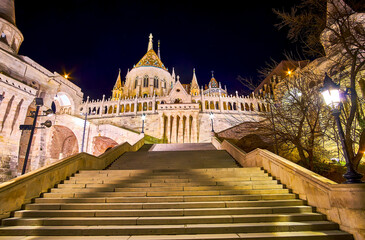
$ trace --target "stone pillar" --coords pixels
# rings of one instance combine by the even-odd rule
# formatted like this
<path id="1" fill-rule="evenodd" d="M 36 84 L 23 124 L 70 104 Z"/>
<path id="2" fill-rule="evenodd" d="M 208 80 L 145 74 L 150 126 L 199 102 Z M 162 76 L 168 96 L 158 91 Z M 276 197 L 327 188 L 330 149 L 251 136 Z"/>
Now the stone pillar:
<path id="1" fill-rule="evenodd" d="M 160 139 L 163 139 L 165 126 L 164 125 L 164 116 L 161 112 L 159 115 L 159 127 L 160 131 L 159 136 Z"/>
<path id="2" fill-rule="evenodd" d="M 177 115 L 174 115 L 171 123 L 172 124 L 171 127 L 172 125 L 171 136 L 171 143 L 176 143 L 176 139 L 177 127 Z"/>
<path id="3" fill-rule="evenodd" d="M 189 120 L 188 117 L 185 117 L 184 126 L 184 141 L 182 142 L 187 143 L 189 142 L 189 129 L 188 125 L 190 124 L 188 124 Z"/>
<path id="4" fill-rule="evenodd" d="M 117 111 L 116 115 L 119 116 L 120 114 L 120 104 L 121 100 L 120 97 L 119 97 L 117 105 L 117 110 L 115 111 Z"/>
<path id="5" fill-rule="evenodd" d="M 191 128 L 190 119 L 190 115 L 188 115 L 186 119 L 186 132 L 187 140 L 186 142 L 190 143 L 191 141 Z"/>
<path id="6" fill-rule="evenodd" d="M 156 113 L 156 101 L 155 90 L 153 93 L 152 108 L 152 112 L 155 113 Z"/>
<path id="7" fill-rule="evenodd" d="M 178 127 L 178 138 L 177 142 L 179 143 L 183 143 L 184 135 L 183 116 L 180 116 Z"/>
<path id="8" fill-rule="evenodd" d="M 139 98 L 135 97 L 134 104 L 134 114 L 137 115 L 138 105 L 138 99 Z M 130 106 L 130 112 L 131 110 L 131 104 Z M 143 111 L 143 108 L 142 109 Z"/>
<path id="9" fill-rule="evenodd" d="M 195 123 L 195 117 L 193 114 L 191 124 L 190 128 L 191 126 L 191 142 L 194 143 L 196 142 L 196 128 L 194 127 Z"/>
<path id="10" fill-rule="evenodd" d="M 168 143 L 171 143 L 171 130 L 170 132 L 171 128 L 171 115 L 167 115 L 167 128 L 166 132 L 167 140 Z"/>

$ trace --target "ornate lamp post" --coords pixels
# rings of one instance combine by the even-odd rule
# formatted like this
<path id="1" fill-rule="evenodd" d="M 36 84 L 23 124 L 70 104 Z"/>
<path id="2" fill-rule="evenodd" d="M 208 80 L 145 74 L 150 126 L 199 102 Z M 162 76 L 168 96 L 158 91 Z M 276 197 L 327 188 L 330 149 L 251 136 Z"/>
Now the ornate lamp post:
<path id="1" fill-rule="evenodd" d="M 146 118 L 146 114 L 144 112 L 141 117 L 142 121 L 142 129 L 141 133 L 144 133 L 144 123 Z"/>
<path id="2" fill-rule="evenodd" d="M 214 132 L 214 123 L 213 118 L 214 120 L 214 116 L 213 112 L 210 112 L 209 115 L 209 119 L 210 117 L 212 129 L 211 128 L 212 135 Z"/>
<path id="3" fill-rule="evenodd" d="M 25 173 L 28 160 L 33 137 L 36 126 L 37 118 L 43 116 L 49 116 L 53 114 L 53 112 L 50 108 L 46 111 L 44 111 L 45 115 L 38 115 L 39 113 L 40 107 L 43 106 L 43 99 L 41 98 L 35 98 L 36 111 L 30 113 L 33 115 L 29 116 L 33 118 L 33 124 L 31 125 L 20 125 L 20 130 L 31 130 L 30 134 L 29 141 L 28 143 L 24 161 L 22 171 L 22 175 Z M 48 120 L 43 123 L 40 124 L 48 128 L 52 126 L 52 121 Z M 40 127 L 43 128 L 45 127 Z"/>
<path id="4" fill-rule="evenodd" d="M 334 116 L 338 129 L 339 136 L 341 143 L 344 156 L 346 162 L 347 172 L 342 176 L 347 180 L 343 183 L 362 183 L 361 179 L 363 174 L 358 173 L 354 168 L 349 156 L 348 149 L 346 145 L 343 129 L 341 124 L 340 117 L 342 105 L 340 95 L 340 89 L 339 85 L 335 84 L 330 77 L 326 73 L 323 86 L 321 92 L 327 105 L 332 108 L 332 115 Z"/>

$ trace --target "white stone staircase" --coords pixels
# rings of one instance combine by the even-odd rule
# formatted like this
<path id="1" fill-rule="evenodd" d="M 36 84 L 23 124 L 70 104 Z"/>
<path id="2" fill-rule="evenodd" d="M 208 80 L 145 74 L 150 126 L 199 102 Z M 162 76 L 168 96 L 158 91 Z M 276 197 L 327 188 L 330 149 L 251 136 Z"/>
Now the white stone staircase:
<path id="1" fill-rule="evenodd" d="M 128 169 L 122 169 L 125 158 L 120 158 L 108 170 L 92 171 L 81 171 L 35 200 L 30 204 L 26 204 L 23 209 L 15 212 L 13 217 L 3 220 L 0 230 L 1 239 L 129 239 L 252 239 L 325 239 L 341 240 L 354 239 L 351 235 L 338 229 L 338 224 L 327 221 L 325 216 L 315 212 L 313 208 L 300 199 L 262 170 L 258 168 L 240 168 L 228 158 L 225 163 L 220 157 L 218 161 L 225 167 L 201 168 L 195 163 L 191 169 L 187 164 L 182 170 L 172 166 L 161 165 L 155 169 L 144 169 L 140 164 L 146 161 L 134 161 L 140 169 L 132 169 L 132 164 L 126 164 Z M 195 150 L 191 157 L 200 156 Z M 160 164 L 166 164 L 162 157 Z M 170 158 L 173 163 L 174 154 Z M 202 161 L 196 157 L 195 161 Z M 231 164 L 228 168 L 227 161 Z M 89 236 L 84 238 L 79 236 Z"/>

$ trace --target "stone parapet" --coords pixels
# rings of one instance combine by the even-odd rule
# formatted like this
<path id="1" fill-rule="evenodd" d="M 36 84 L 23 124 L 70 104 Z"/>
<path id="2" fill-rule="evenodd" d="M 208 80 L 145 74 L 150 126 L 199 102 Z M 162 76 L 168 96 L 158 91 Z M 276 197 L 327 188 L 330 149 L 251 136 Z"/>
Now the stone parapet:
<path id="1" fill-rule="evenodd" d="M 128 151 L 137 151 L 144 143 L 143 135 L 140 140 L 133 145 L 128 143 L 124 143 L 113 148 L 97 157 L 86 153 L 80 153 L 63 159 L 50 165 L 28 173 L 4 183 L 0 184 L 0 219 L 3 218 L 9 217 L 12 211 L 20 209 L 23 204 L 28 203 L 34 198 L 39 197 L 42 193 L 46 192 L 55 185 L 81 170 L 99 170 L 103 169 L 112 163 L 116 159 L 124 153 Z"/>
<path id="2" fill-rule="evenodd" d="M 225 150 L 244 167 L 261 167 L 267 171 L 273 176 L 299 196 L 299 198 L 307 201 L 309 205 L 316 207 L 317 211 L 326 215 L 328 219 L 339 224 L 341 229 L 354 235 L 355 240 L 365 240 L 365 184 L 338 184 L 326 178 L 296 164 L 292 162 L 266 150 L 258 149 L 246 153 L 233 144 L 226 140 L 222 142 L 213 137 L 212 142 L 217 148 Z"/>

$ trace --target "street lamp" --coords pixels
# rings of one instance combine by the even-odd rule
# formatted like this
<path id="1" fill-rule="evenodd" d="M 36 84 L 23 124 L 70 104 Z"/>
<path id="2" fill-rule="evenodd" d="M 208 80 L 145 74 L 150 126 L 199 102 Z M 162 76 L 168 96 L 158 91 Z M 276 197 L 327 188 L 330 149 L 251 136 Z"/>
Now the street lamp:
<path id="1" fill-rule="evenodd" d="M 22 175 L 25 173 L 28 160 L 33 137 L 34 133 L 34 131 L 36 128 L 36 122 L 38 117 L 45 116 L 49 116 L 54 113 L 53 112 L 50 108 L 46 111 L 44 111 L 45 115 L 39 115 L 38 116 L 40 107 L 43 106 L 43 98 L 35 98 L 36 111 L 32 112 L 31 111 L 31 116 L 28 116 L 33 118 L 33 124 L 31 125 L 20 125 L 20 130 L 31 130 L 30 134 L 29 141 L 28 143 L 24 161 L 22 171 Z M 43 123 L 40 124 L 48 128 L 52 126 L 52 121 L 48 120 Z M 41 127 L 39 128 L 43 128 L 45 127 Z"/>
<path id="2" fill-rule="evenodd" d="M 142 129 L 141 133 L 144 133 L 144 122 L 146 118 L 146 114 L 144 112 L 141 117 L 142 121 Z"/>
<path id="3" fill-rule="evenodd" d="M 361 179 L 363 174 L 358 173 L 354 168 L 349 156 L 348 149 L 346 144 L 343 130 L 340 119 L 341 109 L 342 105 L 340 95 L 340 86 L 334 83 L 330 77 L 329 77 L 326 72 L 323 85 L 321 92 L 327 105 L 332 108 L 332 114 L 334 117 L 338 128 L 340 141 L 341 141 L 343 153 L 346 162 L 347 172 L 342 176 L 347 180 L 343 183 L 362 183 Z"/>
<path id="4" fill-rule="evenodd" d="M 210 112 L 209 115 L 209 117 L 211 121 L 211 125 L 212 127 L 211 132 L 214 133 L 214 124 L 213 126 L 214 121 L 213 123 L 214 116 L 213 112 Z"/>

